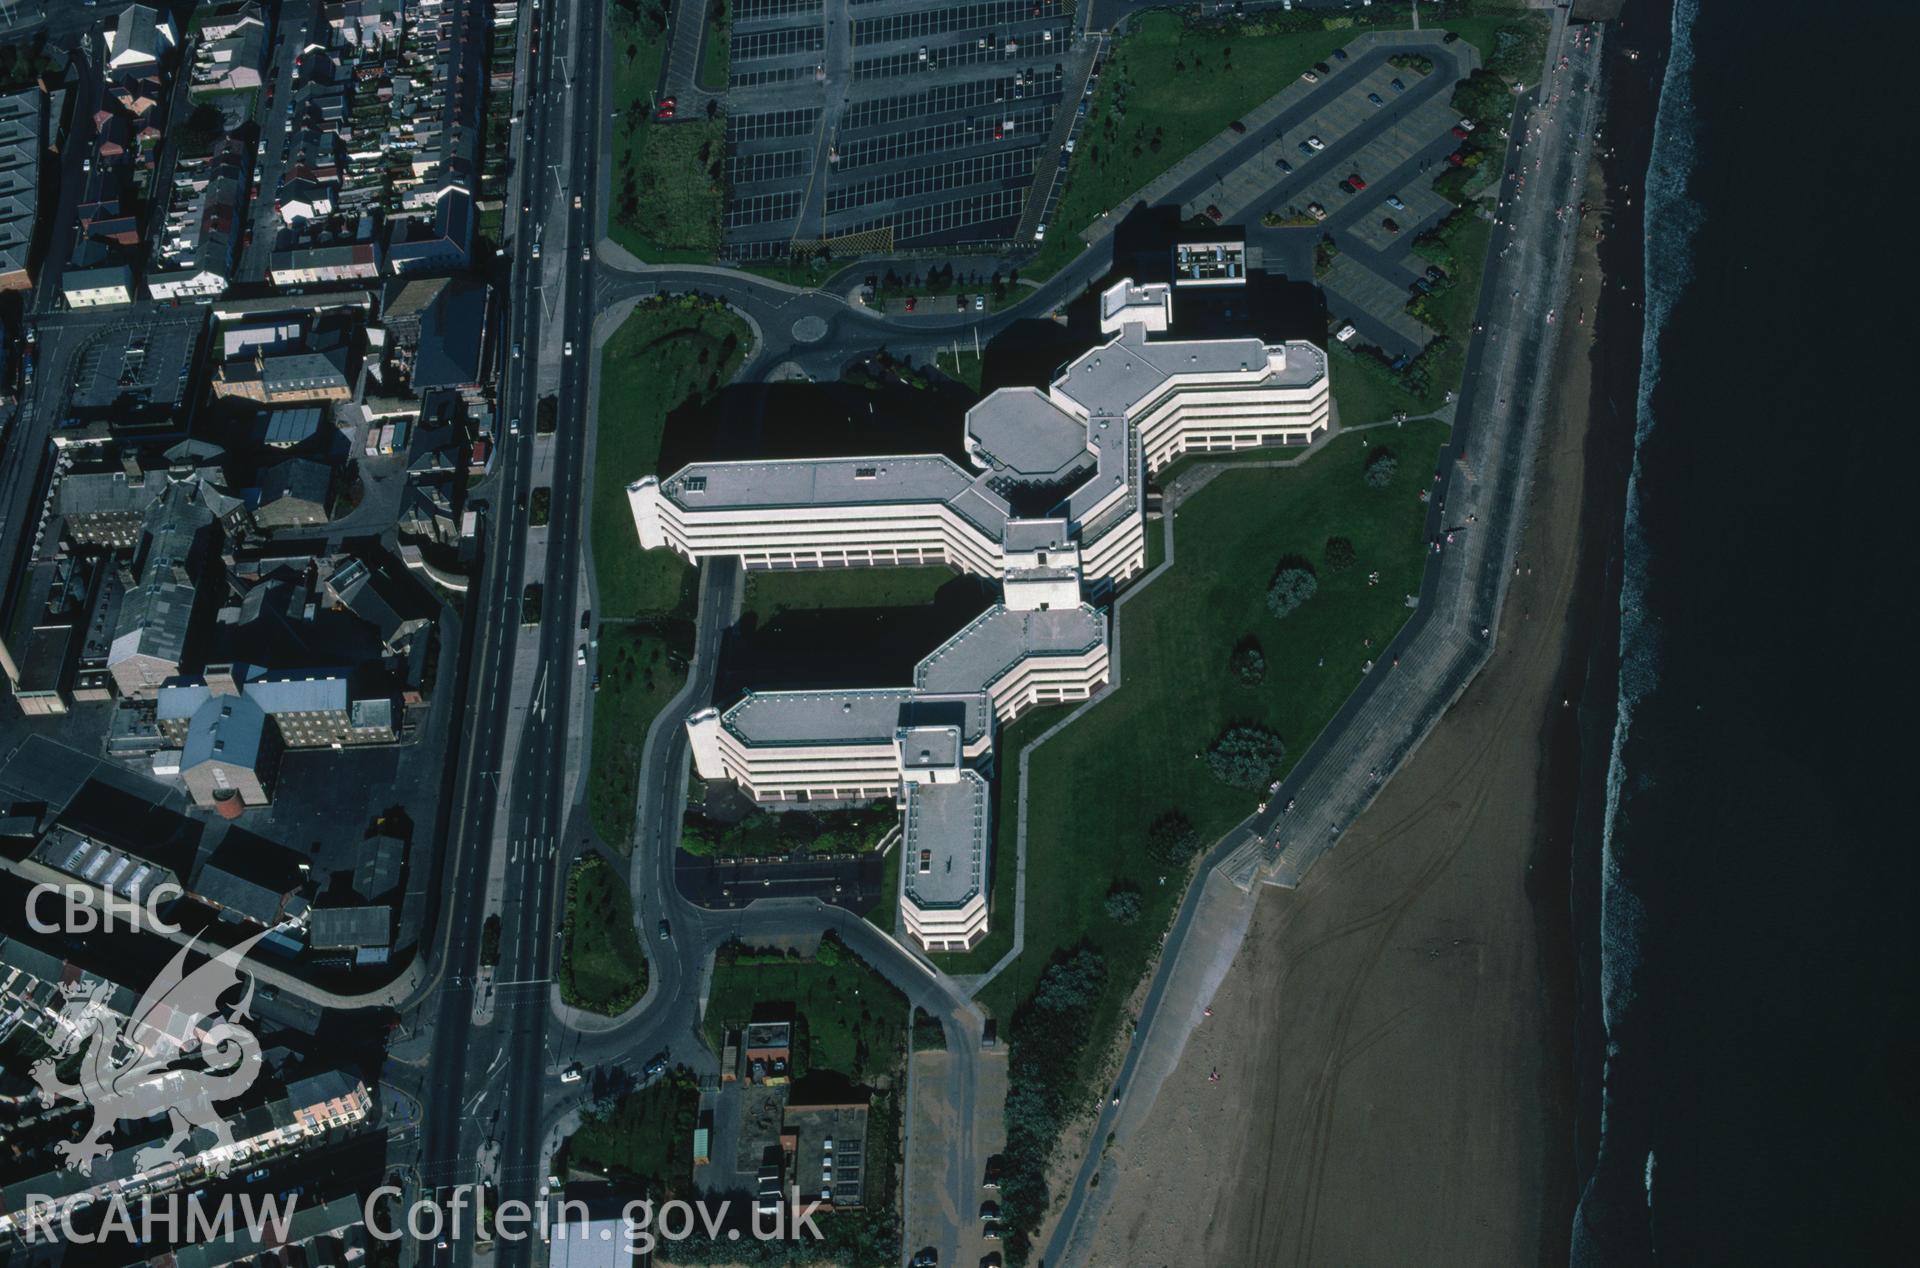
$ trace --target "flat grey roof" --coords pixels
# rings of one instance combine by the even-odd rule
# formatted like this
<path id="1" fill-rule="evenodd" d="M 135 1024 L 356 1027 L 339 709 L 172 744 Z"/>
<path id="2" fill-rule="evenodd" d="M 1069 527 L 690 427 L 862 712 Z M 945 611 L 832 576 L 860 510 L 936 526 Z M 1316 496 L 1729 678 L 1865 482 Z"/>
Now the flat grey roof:
<path id="1" fill-rule="evenodd" d="M 1070 363 L 1053 384 L 1054 390 L 1079 404 L 1091 416 L 1124 416 L 1176 374 L 1225 374 L 1265 369 L 1269 364 L 1268 346 L 1256 338 L 1148 342 L 1136 330 L 1128 331 Z M 1305 386 L 1325 374 L 1324 353 L 1304 341 L 1283 344 L 1285 364 L 1271 379 L 1277 386 Z"/>
<path id="2" fill-rule="evenodd" d="M 1105 616 L 1086 603 L 1073 608 L 1017 611 L 996 603 L 920 662 L 915 671 L 915 685 L 925 691 L 948 693 L 984 691 L 1026 656 L 1081 654 L 1102 642 L 1106 636 Z"/>
<path id="3" fill-rule="evenodd" d="M 961 762 L 962 748 L 961 737 L 957 728 L 950 726 L 918 726 L 898 729 L 896 736 L 903 770 L 949 769 L 956 766 Z"/>
<path id="4" fill-rule="evenodd" d="M 991 799 L 987 781 L 972 769 L 962 769 L 958 783 L 911 784 L 906 791 L 902 868 L 907 895 L 922 909 L 960 907 L 983 890 L 991 826 Z M 922 871 L 921 852 L 927 852 L 926 871 Z"/>
<path id="5" fill-rule="evenodd" d="M 972 450 L 985 461 L 1016 478 L 1029 481 L 1059 478 L 1075 465 L 1089 462 L 1089 438 L 1085 422 L 1065 412 L 1040 390 L 1031 387 L 1001 388 L 968 410 L 965 429 Z"/>
<path id="6" fill-rule="evenodd" d="M 662 482 L 662 493 L 684 507 L 701 510 L 803 508 L 838 505 L 949 504 L 971 493 L 975 477 L 942 455 L 894 455 L 886 456 L 690 464 Z M 969 498 L 962 513 L 996 535 L 1010 511 L 1003 500 L 990 496 Z"/>
<path id="7" fill-rule="evenodd" d="M 1062 548 L 1069 543 L 1068 523 L 1064 518 L 1012 520 L 1008 522 L 1004 544 L 1009 551 L 1029 551 Z"/>
<path id="8" fill-rule="evenodd" d="M 934 722 L 956 725 L 968 741 L 988 732 L 991 714 L 985 696 L 934 696 L 909 687 L 836 691 L 750 692 L 722 715 L 723 725 L 742 740 L 752 745 L 820 745 L 893 744 L 898 728 Z"/>

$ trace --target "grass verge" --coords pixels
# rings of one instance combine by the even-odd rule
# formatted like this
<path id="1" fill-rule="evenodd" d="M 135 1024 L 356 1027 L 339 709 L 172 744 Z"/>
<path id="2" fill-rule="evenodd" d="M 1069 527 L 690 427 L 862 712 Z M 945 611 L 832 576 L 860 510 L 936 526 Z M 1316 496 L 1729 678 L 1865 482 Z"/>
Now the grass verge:
<path id="1" fill-rule="evenodd" d="M 730 380 L 747 354 L 752 338 L 744 322 L 722 304 L 692 296 L 656 298 L 640 304 L 606 344 L 602 360 L 592 511 L 592 536 L 599 603 L 605 620 L 631 620 L 690 614 L 692 569 L 668 550 L 640 551 L 625 491 L 629 482 L 656 471 L 666 419 L 674 409 Z"/>
<path id="2" fill-rule="evenodd" d="M 703 42 L 701 64 L 695 80 L 700 87 L 716 92 L 726 90 L 730 80 L 730 50 L 732 11 L 731 0 L 711 0 Z"/>
<path id="3" fill-rule="evenodd" d="M 617 1015 L 641 998 L 647 985 L 648 965 L 634 929 L 634 917 L 625 879 L 596 854 L 578 860 L 569 874 L 558 979 L 565 1004 L 604 1015 Z"/>
<path id="4" fill-rule="evenodd" d="M 709 262 L 720 245 L 727 192 L 724 177 L 724 119 L 690 118 L 663 123 L 654 119 L 653 99 L 667 52 L 664 7 L 647 8 L 637 14 L 622 2 L 609 7 L 607 35 L 615 47 L 612 103 L 619 115 L 612 130 L 613 167 L 610 236 L 629 251 L 650 262 Z"/>
<path id="5" fill-rule="evenodd" d="M 682 687 L 693 645 L 694 627 L 685 620 L 668 618 L 650 622 L 611 622 L 600 625 L 597 670 L 600 686 L 594 699 L 591 767 L 587 802 L 594 827 L 603 841 L 623 853 L 630 851 L 635 823 L 635 799 L 643 746 L 651 722 Z"/>

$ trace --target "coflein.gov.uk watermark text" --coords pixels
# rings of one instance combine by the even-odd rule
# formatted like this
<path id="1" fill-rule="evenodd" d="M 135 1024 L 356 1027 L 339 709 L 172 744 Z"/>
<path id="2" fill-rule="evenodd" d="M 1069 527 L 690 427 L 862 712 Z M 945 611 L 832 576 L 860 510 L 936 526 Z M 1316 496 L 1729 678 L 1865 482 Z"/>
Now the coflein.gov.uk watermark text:
<path id="1" fill-rule="evenodd" d="M 618 1241 L 634 1255 L 650 1254 L 663 1242 L 682 1242 L 697 1236 L 711 1241 L 783 1241 L 823 1237 L 814 1216 L 831 1212 L 828 1205 L 802 1199 L 796 1187 L 789 1202 L 755 1203 L 745 1208 L 746 1220 L 731 1201 L 633 1200 L 621 1207 L 618 1214 L 594 1217 L 585 1203 L 575 1200 L 503 1201 L 481 1212 L 482 1186 L 463 1184 L 402 1205 L 400 1188 L 385 1185 L 366 1195 L 359 1219 L 374 1241 L 445 1245 L 470 1239 L 508 1242 L 569 1240 Z M 298 1196 L 230 1194 L 211 1199 L 178 1192 L 79 1204 L 45 1195 L 29 1195 L 16 1231 L 26 1243 L 170 1245 L 244 1240 L 284 1245 L 298 1209 Z"/>

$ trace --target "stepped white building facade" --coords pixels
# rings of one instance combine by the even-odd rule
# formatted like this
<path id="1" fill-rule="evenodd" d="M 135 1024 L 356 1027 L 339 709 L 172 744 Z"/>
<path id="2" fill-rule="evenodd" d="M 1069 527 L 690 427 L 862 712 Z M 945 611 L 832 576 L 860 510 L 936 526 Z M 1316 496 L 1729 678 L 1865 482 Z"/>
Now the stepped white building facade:
<path id="1" fill-rule="evenodd" d="M 1100 324 L 1110 340 L 1061 368 L 1047 388 L 1001 388 L 968 411 L 964 435 L 972 472 L 942 455 L 699 463 L 628 486 L 630 506 L 642 547 L 671 549 L 690 560 L 736 558 L 747 568 L 791 569 L 941 563 L 1002 582 L 1003 599 L 920 662 L 910 686 L 878 690 L 751 693 L 728 709 L 703 709 L 687 719 L 694 759 L 703 779 L 730 779 L 757 801 L 772 806 L 899 797 L 903 813 L 900 911 L 906 932 L 929 951 L 962 950 L 976 945 L 989 929 L 992 745 L 996 726 L 1034 704 L 1087 699 L 1109 680 L 1108 617 L 1091 603 L 1146 568 L 1145 489 L 1147 477 L 1186 453 L 1313 443 L 1331 424 L 1331 400 L 1325 351 L 1305 342 L 1268 345 L 1258 339 L 1148 340 L 1171 327 L 1173 289 L 1124 280 L 1100 296 Z M 1018 517 L 1002 491 L 1016 486 L 1065 490 L 1046 517 Z"/>

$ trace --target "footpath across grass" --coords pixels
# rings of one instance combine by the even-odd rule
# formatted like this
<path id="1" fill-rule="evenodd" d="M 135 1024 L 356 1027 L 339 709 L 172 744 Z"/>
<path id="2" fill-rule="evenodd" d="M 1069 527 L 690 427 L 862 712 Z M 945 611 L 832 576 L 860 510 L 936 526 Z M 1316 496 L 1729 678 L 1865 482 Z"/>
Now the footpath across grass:
<path id="1" fill-rule="evenodd" d="M 1429 483 L 1448 429 L 1427 421 L 1343 438 L 1294 469 L 1230 469 L 1181 506 L 1176 529 L 1176 564 L 1119 611 L 1119 635 L 1126 663 L 1123 684 L 1085 716 L 1033 752 L 1030 760 L 1026 942 L 1022 956 L 981 996 L 997 1017 L 1010 1018 L 1052 960 L 1074 947 L 1090 946 L 1107 961 L 1106 986 L 1093 1008 L 1093 1052 L 1104 1051 L 1118 1022 L 1120 1004 L 1144 971 L 1185 885 L 1184 871 L 1158 863 L 1149 851 L 1149 825 L 1168 811 L 1184 815 L 1207 846 L 1254 809 L 1263 792 L 1230 787 L 1214 777 L 1203 757 L 1228 726 L 1251 723 L 1278 733 L 1286 750 L 1273 775 L 1288 771 L 1362 679 L 1362 670 L 1412 614 L 1404 598 L 1417 590 L 1428 552 L 1420 493 Z M 1284 620 L 1269 612 L 1265 593 L 1279 563 L 1287 556 L 1300 556 L 1317 574 L 1318 592 Z M 1245 684 L 1228 662 L 1248 639 L 1257 645 L 1267 670 L 1258 685 Z M 1364 456 L 1383 445 L 1394 455 L 1395 472 L 1384 488 L 1371 488 L 1363 476 Z M 1108 914 L 1107 898 L 1115 890 L 1138 890 L 1139 917 L 1126 924 Z M 1351 542 L 1354 562 L 1338 569 L 1328 563 L 1327 541 L 1336 536 Z M 1004 761 L 1013 762 L 1022 720 L 1003 741 Z"/>
<path id="2" fill-rule="evenodd" d="M 630 849 L 641 752 L 648 724 L 683 683 L 693 635 L 695 570 L 667 549 L 641 550 L 625 491 L 629 482 L 656 472 L 666 421 L 672 410 L 730 380 L 748 353 L 752 335 L 743 321 L 722 304 L 690 296 L 651 299 L 640 304 L 606 344 L 601 366 L 590 527 L 600 619 L 600 690 L 596 699 L 589 778 L 589 810 L 597 833 L 622 853 Z"/>
<path id="3" fill-rule="evenodd" d="M 811 958 L 729 944 L 717 953 L 702 1030 L 711 1051 L 723 1051 L 725 1031 L 743 1029 L 759 1010 L 793 1020 L 792 1073 L 797 1079 L 811 1071 L 832 1070 L 859 1082 L 896 1071 L 904 1053 L 908 1001 L 901 992 L 829 932 Z"/>
<path id="4" fill-rule="evenodd" d="M 600 839 L 624 854 L 630 851 L 635 824 L 635 806 L 641 757 L 647 732 L 656 716 L 682 687 L 693 645 L 693 624 L 674 617 L 651 622 L 613 622 L 600 625 L 596 669 L 599 685 L 594 698 L 591 765 L 588 790 L 589 812 Z"/>
<path id="5" fill-rule="evenodd" d="M 558 977 L 564 1003 L 607 1016 L 617 1015 L 642 998 L 647 984 L 649 968 L 634 928 L 634 916 L 625 878 L 595 854 L 579 859 L 568 875 L 566 908 Z"/>

